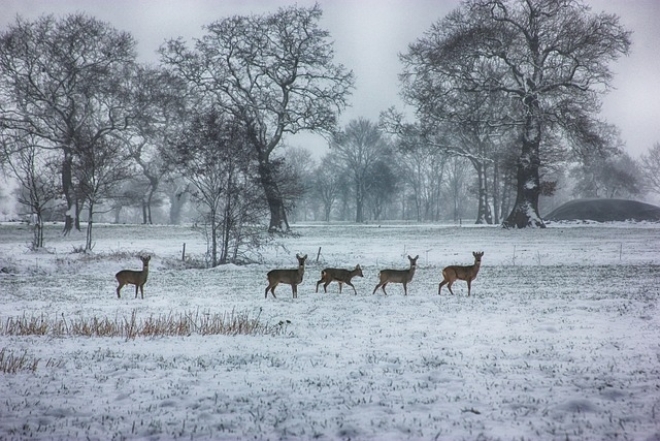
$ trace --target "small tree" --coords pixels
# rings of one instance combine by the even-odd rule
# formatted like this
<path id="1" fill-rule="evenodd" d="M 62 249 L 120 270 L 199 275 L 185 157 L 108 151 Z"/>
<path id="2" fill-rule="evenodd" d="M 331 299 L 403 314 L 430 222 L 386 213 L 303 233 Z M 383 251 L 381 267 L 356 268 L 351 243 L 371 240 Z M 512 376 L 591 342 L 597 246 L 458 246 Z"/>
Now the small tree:
<path id="1" fill-rule="evenodd" d="M 31 220 L 33 231 L 32 249 L 42 248 L 44 244 L 43 225 L 45 208 L 63 194 L 61 188 L 58 177 L 58 167 L 56 155 L 39 148 L 29 137 L 21 140 L 15 138 L 11 141 L 4 140 L 2 157 L 6 158 L 4 162 L 19 185 L 17 192 L 17 201 L 22 205 L 28 208 L 28 212 L 31 213 Z M 9 146 L 17 142 L 21 144 L 14 150 Z"/>
<path id="2" fill-rule="evenodd" d="M 213 110 L 196 115 L 186 127 L 177 143 L 171 151 L 171 163 L 183 168 L 191 184 L 191 194 L 195 201 L 203 207 L 202 222 L 208 229 L 210 264 L 214 267 L 221 264 L 236 262 L 242 252 L 257 249 L 261 244 L 259 235 L 252 227 L 259 224 L 259 218 L 264 214 L 259 210 L 261 194 L 254 184 L 254 175 L 255 159 L 245 137 L 243 127 L 234 120 Z"/>

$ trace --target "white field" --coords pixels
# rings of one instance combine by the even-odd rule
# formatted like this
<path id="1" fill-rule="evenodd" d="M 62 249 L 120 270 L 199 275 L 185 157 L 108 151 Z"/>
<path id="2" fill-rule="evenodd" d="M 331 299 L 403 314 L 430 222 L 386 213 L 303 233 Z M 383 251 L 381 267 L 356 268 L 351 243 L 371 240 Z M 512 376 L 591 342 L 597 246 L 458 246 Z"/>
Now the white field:
<path id="1" fill-rule="evenodd" d="M 186 227 L 97 225 L 94 253 L 90 257 L 71 251 L 84 244 L 84 232 L 60 238 L 60 226 L 49 226 L 46 252 L 29 252 L 30 233 L 25 226 L 0 224 L 0 316 L 3 326 L 10 318 L 43 317 L 48 320 L 122 319 L 185 314 L 243 313 L 273 326 L 291 320 L 280 335 L 196 336 L 154 338 L 19 336 L 0 335 L 0 351 L 38 361 L 37 369 L 0 374 L 0 439 L 207 439 L 498 440 L 660 440 L 660 224 L 552 225 L 543 230 L 504 230 L 498 227 L 415 225 L 295 225 L 300 236 L 277 240 L 281 246 L 264 250 L 264 264 L 203 270 L 175 269 L 185 241 L 188 253 L 198 258 L 206 249 L 202 236 Z M 140 269 L 138 258 L 116 258 L 123 253 L 147 252 L 153 255 L 144 300 L 134 298 L 133 286 L 125 287 L 121 299 L 116 298 L 114 274 L 122 268 Z M 310 255 L 298 299 L 292 299 L 290 286 L 278 286 L 276 299 L 264 297 L 267 270 L 278 267 L 295 268 L 297 252 Z M 437 292 L 442 266 L 473 263 L 471 251 L 484 251 L 483 265 L 468 298 L 465 282 L 454 284 L 455 296 Z M 358 296 L 346 285 L 341 295 L 335 282 L 326 294 L 313 292 L 323 266 L 351 267 L 362 264 L 365 278 L 354 278 Z M 399 284 L 373 294 L 379 268 L 406 268 L 408 255 L 419 255 L 418 268 L 406 298 Z M 319 246 L 322 250 L 320 262 L 315 262 Z"/>

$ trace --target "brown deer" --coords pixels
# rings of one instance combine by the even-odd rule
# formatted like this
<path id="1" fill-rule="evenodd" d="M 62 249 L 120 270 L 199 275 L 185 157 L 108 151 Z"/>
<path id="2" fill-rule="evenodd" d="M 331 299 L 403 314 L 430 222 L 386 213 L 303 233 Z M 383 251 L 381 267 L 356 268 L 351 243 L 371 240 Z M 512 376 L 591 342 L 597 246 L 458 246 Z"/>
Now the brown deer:
<path id="1" fill-rule="evenodd" d="M 407 256 L 410 262 L 410 268 L 406 270 L 394 270 L 390 269 L 382 270 L 379 273 L 380 283 L 374 288 L 373 294 L 375 294 L 377 289 L 381 287 L 386 296 L 385 286 L 389 283 L 402 283 L 404 288 L 405 295 L 407 295 L 407 283 L 411 281 L 414 275 L 416 267 L 416 262 L 419 256 L 414 258 Z"/>
<path id="2" fill-rule="evenodd" d="M 138 293 L 138 289 L 140 290 L 142 299 L 144 299 L 144 292 L 143 287 L 147 281 L 149 268 L 149 262 L 152 256 L 139 256 L 143 264 L 143 268 L 142 271 L 128 270 L 123 270 L 118 272 L 115 277 L 119 284 L 116 291 L 117 293 L 117 297 L 120 298 L 120 292 L 122 287 L 129 284 L 135 285 L 135 298 L 137 298 Z"/>
<path id="3" fill-rule="evenodd" d="M 359 264 L 352 270 L 334 268 L 326 268 L 322 270 L 321 276 L 321 280 L 318 281 L 316 285 L 316 292 L 318 292 L 318 288 L 321 283 L 324 283 L 324 292 L 327 293 L 327 286 L 333 281 L 337 281 L 339 284 L 339 291 L 341 294 L 343 284 L 345 283 L 353 288 L 356 296 L 357 292 L 351 281 L 352 277 L 358 276 L 363 277 L 362 269 Z"/>
<path id="4" fill-rule="evenodd" d="M 454 294 L 451 288 L 452 284 L 457 280 L 463 280 L 467 282 L 468 292 L 468 298 L 470 295 L 471 283 L 476 277 L 479 271 L 482 257 L 485 252 L 473 252 L 473 254 L 475 261 L 474 265 L 468 266 L 449 266 L 443 269 L 442 274 L 444 279 L 439 285 L 438 294 L 440 295 L 442 286 L 446 284 L 451 294 Z"/>
<path id="5" fill-rule="evenodd" d="M 281 283 L 292 285 L 293 298 L 297 298 L 297 285 L 302 282 L 304 273 L 304 265 L 308 255 L 301 256 L 297 253 L 296 257 L 299 263 L 298 269 L 277 269 L 269 271 L 267 274 L 269 284 L 265 291 L 265 298 L 267 298 L 268 292 L 270 290 L 273 297 L 276 298 L 274 291 L 278 284 Z"/>

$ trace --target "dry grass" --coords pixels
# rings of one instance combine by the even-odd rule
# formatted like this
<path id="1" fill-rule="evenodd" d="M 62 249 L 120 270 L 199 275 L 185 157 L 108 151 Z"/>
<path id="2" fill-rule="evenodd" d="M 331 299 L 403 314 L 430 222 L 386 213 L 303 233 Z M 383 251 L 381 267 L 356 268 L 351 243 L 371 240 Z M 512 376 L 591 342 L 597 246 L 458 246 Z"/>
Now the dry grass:
<path id="1" fill-rule="evenodd" d="M 14 373 L 25 370 L 33 372 L 36 371 L 39 361 L 39 359 L 29 356 L 25 352 L 20 355 L 15 355 L 7 350 L 5 347 L 0 350 L 0 372 L 5 373 Z"/>
<path id="2" fill-rule="evenodd" d="M 260 320 L 260 314 L 253 318 L 247 313 L 240 313 L 233 310 L 229 313 L 218 314 L 204 313 L 198 311 L 145 317 L 139 319 L 137 311 L 133 310 L 129 316 L 112 319 L 105 317 L 78 318 L 70 319 L 64 317 L 50 318 L 44 315 L 32 316 L 10 317 L 2 321 L 0 332 L 6 336 L 32 336 L 75 337 L 79 336 L 92 337 L 121 337 L 127 340 L 142 337 L 153 337 L 203 335 L 278 335 L 285 332 L 288 321 L 282 322 L 272 326 Z"/>

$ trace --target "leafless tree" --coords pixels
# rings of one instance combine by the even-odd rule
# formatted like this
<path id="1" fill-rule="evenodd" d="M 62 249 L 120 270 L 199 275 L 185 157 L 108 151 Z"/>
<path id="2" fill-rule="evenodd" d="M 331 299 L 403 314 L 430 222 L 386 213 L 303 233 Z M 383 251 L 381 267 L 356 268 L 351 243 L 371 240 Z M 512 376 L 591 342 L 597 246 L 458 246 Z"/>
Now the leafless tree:
<path id="1" fill-rule="evenodd" d="M 353 83 L 353 73 L 333 61 L 333 45 L 329 32 L 319 27 L 322 11 L 318 4 L 308 8 L 295 6 L 280 9 L 273 14 L 232 17 L 215 22 L 205 27 L 206 35 L 197 41 L 193 50 L 188 50 L 181 40 L 170 41 L 161 49 L 162 61 L 187 80 L 214 105 L 225 110 L 244 126 L 249 140 L 257 156 L 260 180 L 270 211 L 269 232 L 289 231 L 284 201 L 276 177 L 275 167 L 270 157 L 285 135 L 306 131 L 329 133 L 335 129 L 339 112 L 344 108 Z"/>
<path id="2" fill-rule="evenodd" d="M 259 225 L 259 219 L 263 214 L 259 209 L 260 204 L 255 200 L 263 196 L 260 189 L 254 185 L 256 162 L 253 151 L 248 144 L 243 126 L 228 117 L 212 111 L 196 114 L 189 121 L 173 149 L 169 150 L 168 160 L 172 165 L 183 168 L 191 186 L 190 193 L 202 209 L 202 224 L 208 228 L 207 235 L 209 243 L 210 265 L 214 267 L 221 264 L 235 262 L 246 249 L 253 251 L 261 246 L 260 236 L 254 227 Z"/>
<path id="3" fill-rule="evenodd" d="M 117 31 L 108 24 L 81 14 L 74 14 L 58 20 L 53 16 L 44 16 L 34 21 L 19 19 L 0 34 L 0 116 L 3 128 L 23 132 L 39 139 L 39 145 L 62 152 L 61 165 L 62 189 L 68 205 L 64 232 L 68 233 L 74 226 L 79 227 L 80 202 L 77 198 L 74 163 L 85 150 L 115 131 L 124 129 L 129 123 L 126 102 L 110 98 L 117 95 L 135 58 L 135 42 L 129 34 Z"/>
<path id="4" fill-rule="evenodd" d="M 327 153 L 321 160 L 314 174 L 312 194 L 321 201 L 323 212 L 323 218 L 325 222 L 329 222 L 331 217 L 332 209 L 340 193 L 340 188 L 342 177 L 341 168 L 335 160 L 333 153 Z"/>
<path id="5" fill-rule="evenodd" d="M 514 126 L 518 132 L 519 154 L 517 160 L 517 197 L 512 210 L 502 225 L 509 227 L 545 226 L 538 212 L 538 199 L 542 189 L 539 170 L 542 165 L 543 138 L 550 132 L 561 130 L 571 138 L 574 149 L 592 148 L 603 151 L 611 147 L 596 129 L 599 124 L 595 113 L 599 107 L 600 95 L 607 90 L 612 76 L 609 63 L 628 53 L 631 33 L 624 29 L 615 15 L 604 13 L 594 14 L 578 0 L 468 0 L 459 8 L 431 27 L 426 36 L 417 40 L 403 57 L 406 69 L 402 77 L 407 100 L 415 105 L 420 116 L 434 115 L 444 100 L 460 103 L 495 100 L 499 103 L 498 111 L 490 114 L 486 120 L 469 118 L 474 124 L 489 127 Z M 455 107 L 456 111 L 466 111 L 469 107 Z"/>
<path id="6" fill-rule="evenodd" d="M 360 223 L 365 221 L 365 203 L 367 195 L 375 181 L 369 179 L 372 170 L 378 161 L 385 160 L 389 155 L 389 147 L 378 126 L 374 123 L 364 118 L 359 118 L 349 122 L 344 130 L 334 134 L 331 141 L 331 154 L 337 162 L 350 177 L 352 191 L 355 199 L 356 209 L 355 221 Z"/>
<path id="7" fill-rule="evenodd" d="M 17 201 L 22 205 L 27 208 L 30 215 L 30 223 L 33 230 L 32 248 L 36 249 L 44 247 L 44 240 L 43 227 L 46 208 L 61 196 L 61 187 L 58 179 L 57 156 L 52 152 L 39 148 L 30 136 L 14 137 L 4 136 L 2 140 L 2 149 L 0 153 L 0 163 L 10 170 L 11 174 L 19 186 L 17 190 Z"/>
<path id="8" fill-rule="evenodd" d="M 642 184 L 645 191 L 656 195 L 660 195 L 660 143 L 656 142 L 641 158 L 640 160 L 642 172 Z"/>

